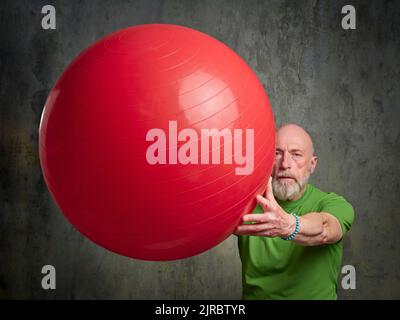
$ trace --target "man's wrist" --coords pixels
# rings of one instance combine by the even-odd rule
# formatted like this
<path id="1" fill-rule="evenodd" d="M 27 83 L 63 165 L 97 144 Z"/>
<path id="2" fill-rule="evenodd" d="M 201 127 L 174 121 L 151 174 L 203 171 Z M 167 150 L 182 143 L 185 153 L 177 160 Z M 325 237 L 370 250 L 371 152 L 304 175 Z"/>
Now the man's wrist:
<path id="1" fill-rule="evenodd" d="M 296 225 L 296 217 L 291 214 L 287 214 L 287 218 L 288 224 L 286 228 L 285 227 L 285 232 L 280 236 L 283 238 L 289 237 L 295 231 Z"/>
<path id="2" fill-rule="evenodd" d="M 293 232 L 288 236 L 284 237 L 280 237 L 284 240 L 292 240 L 296 237 L 300 230 L 300 220 L 299 216 L 294 213 L 292 213 L 291 216 L 293 216 L 295 219 L 295 228 Z"/>

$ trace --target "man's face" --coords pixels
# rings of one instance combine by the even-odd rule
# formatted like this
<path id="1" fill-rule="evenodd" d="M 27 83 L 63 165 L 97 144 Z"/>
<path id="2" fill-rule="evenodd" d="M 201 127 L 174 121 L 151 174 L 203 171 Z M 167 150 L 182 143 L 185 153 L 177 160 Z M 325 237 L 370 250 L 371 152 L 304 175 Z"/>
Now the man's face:
<path id="1" fill-rule="evenodd" d="M 293 125 L 287 125 L 278 130 L 276 138 L 276 152 L 275 161 L 272 174 L 272 181 L 273 191 L 276 198 L 286 201 L 297 200 L 302 194 L 311 174 L 315 169 L 317 161 L 317 157 L 313 155 L 313 148 L 311 139 L 307 133 L 300 127 Z"/>

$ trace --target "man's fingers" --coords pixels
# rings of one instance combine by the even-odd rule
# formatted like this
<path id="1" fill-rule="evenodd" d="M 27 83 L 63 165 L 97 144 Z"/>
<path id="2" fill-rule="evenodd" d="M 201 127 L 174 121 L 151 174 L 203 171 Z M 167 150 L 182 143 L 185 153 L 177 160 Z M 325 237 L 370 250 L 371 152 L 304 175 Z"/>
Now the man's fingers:
<path id="1" fill-rule="evenodd" d="M 268 207 L 269 208 L 271 203 L 270 202 L 267 198 L 262 197 L 264 196 L 258 195 L 257 195 L 256 199 L 257 201 L 261 206 L 264 210 L 264 211 L 268 211 Z"/>
<path id="2" fill-rule="evenodd" d="M 234 232 L 234 234 L 239 235 L 243 235 L 262 236 L 275 236 L 276 232 L 277 229 L 273 227 L 266 224 L 255 224 L 253 225 L 242 225 L 238 226 Z"/>
<path id="3" fill-rule="evenodd" d="M 269 226 L 268 225 L 268 224 L 261 223 L 259 224 L 241 225 L 238 226 L 236 230 L 236 232 L 241 234 L 245 233 L 247 234 L 252 233 L 256 233 L 270 230 L 273 227 Z"/>
<path id="4" fill-rule="evenodd" d="M 243 221 L 244 222 L 264 223 L 268 221 L 267 216 L 264 214 L 246 214 L 248 215 L 244 215 L 242 219 Z"/>

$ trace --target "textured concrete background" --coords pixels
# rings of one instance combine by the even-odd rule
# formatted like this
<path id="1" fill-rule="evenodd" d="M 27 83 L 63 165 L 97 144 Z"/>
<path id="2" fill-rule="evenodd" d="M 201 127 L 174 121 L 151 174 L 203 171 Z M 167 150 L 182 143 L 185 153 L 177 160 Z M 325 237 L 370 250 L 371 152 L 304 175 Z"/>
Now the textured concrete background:
<path id="1" fill-rule="evenodd" d="M 173 23 L 192 27 L 216 37 L 238 52 L 256 72 L 266 88 L 278 124 L 289 121 L 305 126 L 314 137 L 319 157 L 319 167 L 313 178 L 313 183 L 326 191 L 334 191 L 345 196 L 356 209 L 356 222 L 345 242 L 344 264 L 354 265 L 357 273 L 357 289 L 338 292 L 343 299 L 400 298 L 399 201 L 400 115 L 400 46 L 399 3 L 395 1 L 150 1 L 13 1 L 0 1 L 0 296 L 11 298 L 69 298 L 196 299 L 235 299 L 241 296 L 240 266 L 235 237 L 231 237 L 214 249 L 192 258 L 170 262 L 145 262 L 122 257 L 102 249 L 80 235 L 66 220 L 53 203 L 42 179 L 37 152 L 38 127 L 41 113 L 47 94 L 62 71 L 79 52 L 100 37 L 122 28 L 143 23 Z M 357 12 L 357 31 L 341 30 L 341 7 L 349 3 L 355 5 Z M 50 31 L 41 30 L 41 7 L 51 3 L 57 8 L 57 29 Z M 55 265 L 57 272 L 57 289 L 52 291 L 41 290 L 41 267 L 46 264 Z"/>

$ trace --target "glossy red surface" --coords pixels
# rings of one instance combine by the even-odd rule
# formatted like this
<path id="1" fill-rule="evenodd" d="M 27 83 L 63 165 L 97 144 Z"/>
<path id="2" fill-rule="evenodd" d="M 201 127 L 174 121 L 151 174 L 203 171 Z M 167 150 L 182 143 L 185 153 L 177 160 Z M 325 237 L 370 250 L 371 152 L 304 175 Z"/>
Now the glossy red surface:
<path id="1" fill-rule="evenodd" d="M 41 119 L 39 139 L 41 165 L 46 183 L 57 205 L 70 222 L 83 234 L 99 245 L 119 254 L 143 260 L 173 260 L 192 256 L 210 249 L 228 237 L 239 222 L 242 215 L 251 211 L 256 205 L 255 196 L 263 191 L 271 171 L 275 150 L 275 128 L 273 114 L 265 91 L 254 73 L 239 56 L 221 42 L 203 33 L 184 27 L 172 25 L 141 25 L 119 31 L 100 40 L 81 53 L 66 69 L 49 94 Z M 145 140 L 150 129 L 159 128 L 166 132 L 166 159 L 170 162 L 169 149 L 175 149 L 169 142 L 169 121 L 176 121 L 178 133 L 185 128 L 193 128 L 198 135 L 198 146 L 200 160 L 201 146 L 205 142 L 201 135 L 201 129 L 227 129 L 234 133 L 234 129 L 243 129 L 243 154 L 246 154 L 245 129 L 254 129 L 254 169 L 249 175 L 237 175 L 235 169 L 244 165 L 224 163 L 224 153 L 219 164 L 180 164 L 149 164 L 145 153 L 154 142 Z M 221 140 L 221 149 L 229 142 L 233 144 L 232 139 Z M 177 141 L 177 149 L 181 147 L 186 141 Z M 209 143 L 208 153 L 213 153 L 213 144 Z"/>

